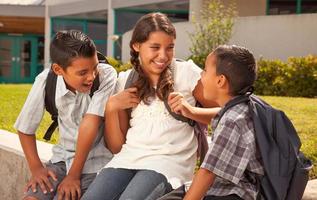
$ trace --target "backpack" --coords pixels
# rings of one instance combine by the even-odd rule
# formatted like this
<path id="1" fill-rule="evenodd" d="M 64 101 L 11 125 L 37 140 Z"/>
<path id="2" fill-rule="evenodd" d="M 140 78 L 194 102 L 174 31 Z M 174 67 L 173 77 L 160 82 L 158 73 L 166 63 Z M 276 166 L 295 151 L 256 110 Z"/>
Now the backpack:
<path id="1" fill-rule="evenodd" d="M 51 68 L 46 79 L 45 92 L 45 99 L 44 97 L 45 108 L 50 115 L 53 122 L 51 124 L 44 135 L 43 140 L 44 138 L 47 142 L 48 141 L 50 140 L 53 133 L 57 127 L 58 125 L 58 111 L 56 107 L 55 100 L 56 88 L 57 76 L 53 71 Z M 100 84 L 99 80 L 99 76 L 98 73 L 93 82 L 93 84 L 89 95 L 91 99 L 94 94 L 94 92 L 98 90 Z M 99 63 L 109 64 L 106 57 L 102 54 L 99 52 L 97 52 L 97 55 Z"/>
<path id="2" fill-rule="evenodd" d="M 256 183 L 257 187 L 260 191 L 257 196 L 257 200 L 263 199 L 270 200 L 299 200 L 302 198 L 308 179 L 309 170 L 312 168 L 312 163 L 303 153 L 299 151 L 301 143 L 296 131 L 292 123 L 282 111 L 275 109 L 255 95 L 248 94 L 239 96 L 228 102 L 220 112 L 218 122 L 227 110 L 232 107 L 241 103 L 247 103 L 249 107 L 249 111 L 254 125 L 256 142 L 261 154 L 264 170 L 264 176 L 256 176 Z M 161 200 L 181 200 L 185 195 L 185 187 L 184 185 L 158 199 Z M 245 172 L 247 178 L 249 172 Z"/>
<path id="3" fill-rule="evenodd" d="M 259 193 L 257 199 L 278 200 L 299 200 L 302 198 L 308 179 L 309 171 L 312 167 L 312 162 L 300 151 L 301 143 L 297 133 L 293 125 L 283 111 L 277 110 L 255 95 L 247 94 L 236 97 L 230 101 L 219 114 L 219 120 L 228 109 L 240 103 L 247 103 L 249 107 L 249 111 L 254 125 L 256 142 L 261 155 L 264 169 L 264 176 L 257 176 L 257 185 L 260 192 Z"/>
<path id="4" fill-rule="evenodd" d="M 200 123 L 176 113 L 172 112 L 168 104 L 167 99 L 164 99 L 164 104 L 169 113 L 170 114 L 177 120 L 187 123 L 192 127 L 194 128 L 194 132 L 198 142 L 197 157 L 201 164 L 203 160 L 208 149 L 207 134 L 208 136 L 208 126 L 204 124 Z M 124 89 L 126 89 L 132 86 L 138 79 L 138 73 L 133 67 L 127 78 L 127 80 L 125 84 Z M 175 62 L 184 62 L 183 60 L 177 59 L 176 58 Z M 130 114 L 132 109 L 126 109 L 130 117 Z M 196 106 L 202 107 L 201 106 L 197 101 Z"/>

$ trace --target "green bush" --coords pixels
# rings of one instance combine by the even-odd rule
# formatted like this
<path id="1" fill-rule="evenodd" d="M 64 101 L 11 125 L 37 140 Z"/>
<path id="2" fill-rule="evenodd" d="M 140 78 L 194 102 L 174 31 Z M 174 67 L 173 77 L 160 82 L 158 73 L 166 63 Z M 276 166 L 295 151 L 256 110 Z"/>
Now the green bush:
<path id="1" fill-rule="evenodd" d="M 297 57 L 299 58 L 291 57 L 289 58 L 286 63 L 279 60 L 264 60 L 262 59 L 258 61 L 258 77 L 255 83 L 255 92 L 260 95 L 288 96 L 297 97 L 317 97 L 317 57 L 310 55 L 306 57 Z"/>
<path id="2" fill-rule="evenodd" d="M 130 62 L 124 63 L 121 62 L 121 61 L 114 59 L 116 58 L 111 57 L 107 57 L 107 60 L 111 66 L 113 66 L 118 73 L 122 71 L 125 71 L 131 68 L 132 68 L 132 64 Z"/>
<path id="3" fill-rule="evenodd" d="M 287 83 L 286 86 L 286 90 L 288 91 L 287 95 L 290 96 L 314 97 L 317 97 L 317 56 L 316 56 L 309 55 L 309 56 L 300 58 L 290 57 L 288 60 L 288 67 L 286 71 L 286 76 L 285 78 Z"/>

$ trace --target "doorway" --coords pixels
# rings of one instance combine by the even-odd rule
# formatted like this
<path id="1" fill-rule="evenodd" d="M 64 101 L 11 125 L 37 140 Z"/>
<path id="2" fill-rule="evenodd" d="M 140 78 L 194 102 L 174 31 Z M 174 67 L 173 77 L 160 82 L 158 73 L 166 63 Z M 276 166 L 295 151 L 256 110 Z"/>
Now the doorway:
<path id="1" fill-rule="evenodd" d="M 31 83 L 33 82 L 41 67 L 43 54 L 39 48 L 39 42 L 41 43 L 38 36 L 2 35 L 0 35 L 0 82 L 5 83 Z"/>

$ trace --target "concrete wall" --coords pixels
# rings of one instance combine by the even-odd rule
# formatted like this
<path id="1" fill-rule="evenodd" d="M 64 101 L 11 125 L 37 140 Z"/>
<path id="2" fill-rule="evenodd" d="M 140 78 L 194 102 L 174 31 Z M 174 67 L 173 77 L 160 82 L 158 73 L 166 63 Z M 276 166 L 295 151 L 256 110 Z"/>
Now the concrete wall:
<path id="1" fill-rule="evenodd" d="M 240 18 L 235 25 L 230 43 L 232 44 L 236 44 L 245 46 L 252 50 L 257 57 L 263 56 L 265 58 L 274 59 L 278 58 L 284 60 L 291 56 L 305 56 L 309 54 L 317 54 L 317 14 L 304 14 L 300 15 L 289 15 L 269 16 L 247 17 Z"/>
<path id="2" fill-rule="evenodd" d="M 233 31 L 232 37 L 229 43 L 245 46 L 251 50 L 257 58 L 262 57 L 268 59 L 280 59 L 285 60 L 291 56 L 305 56 L 309 54 L 317 54 L 317 14 L 304 14 L 300 15 L 289 15 L 269 16 L 239 17 L 236 22 Z M 177 31 L 176 48 L 176 57 L 184 59 L 191 55 L 189 49 L 191 45 L 191 42 L 187 33 L 194 31 L 193 24 L 188 22 L 174 23 Z M 125 61 L 129 60 L 129 44 L 131 33 L 129 32 L 123 35 L 122 56 L 122 60 Z"/>
<path id="3" fill-rule="evenodd" d="M 0 200 L 17 200 L 22 198 L 23 194 L 23 190 L 26 183 L 30 176 L 30 174 L 26 160 L 25 160 L 21 146 L 19 142 L 18 135 L 4 131 L 5 130 L 0 130 L 0 178 Z M 48 161 L 51 156 L 51 151 L 52 145 L 44 142 L 37 141 L 37 145 L 40 157 L 43 162 Z"/>

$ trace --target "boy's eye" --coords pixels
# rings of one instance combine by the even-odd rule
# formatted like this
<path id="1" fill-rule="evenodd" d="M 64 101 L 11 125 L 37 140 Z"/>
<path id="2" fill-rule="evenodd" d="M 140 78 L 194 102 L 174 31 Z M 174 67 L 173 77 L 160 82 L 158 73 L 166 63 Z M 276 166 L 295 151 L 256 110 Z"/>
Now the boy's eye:
<path id="1" fill-rule="evenodd" d="M 87 71 L 80 71 L 78 74 L 78 75 L 83 76 L 87 74 Z"/>
<path id="2" fill-rule="evenodd" d="M 156 50 L 160 48 L 156 46 L 153 46 L 149 48 L 154 49 Z"/>

